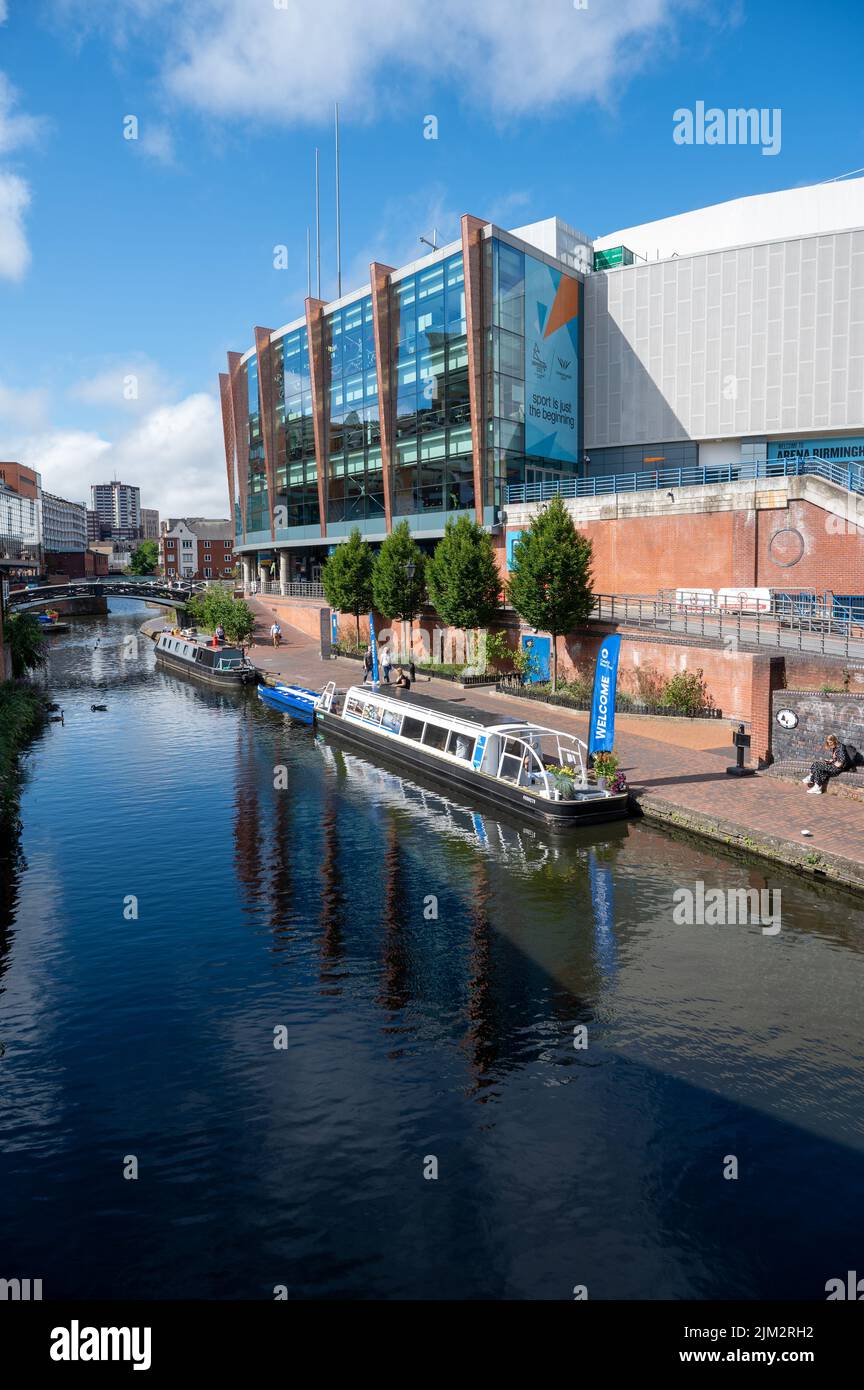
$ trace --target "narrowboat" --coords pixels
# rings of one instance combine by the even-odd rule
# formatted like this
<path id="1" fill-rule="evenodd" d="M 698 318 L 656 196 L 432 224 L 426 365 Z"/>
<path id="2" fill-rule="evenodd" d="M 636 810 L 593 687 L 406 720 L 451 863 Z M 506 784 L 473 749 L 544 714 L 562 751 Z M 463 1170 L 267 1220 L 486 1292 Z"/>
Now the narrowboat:
<path id="1" fill-rule="evenodd" d="M 288 715 L 296 721 L 311 725 L 314 721 L 315 705 L 322 692 L 280 682 L 276 682 L 271 685 L 260 683 L 257 688 L 258 699 L 271 708 Z"/>
<path id="2" fill-rule="evenodd" d="M 177 670 L 213 685 L 223 688 L 240 687 L 255 679 L 258 673 L 239 648 L 226 645 L 215 647 L 194 637 L 178 635 L 168 632 L 161 632 L 156 641 L 155 652 L 157 661 L 171 669 Z"/>
<path id="3" fill-rule="evenodd" d="M 574 735 L 463 705 L 455 712 L 454 703 L 406 691 L 389 694 L 355 685 L 340 699 L 331 681 L 316 703 L 315 720 L 319 730 L 396 761 L 401 767 L 420 771 L 444 784 L 548 827 L 559 829 L 622 819 L 631 812 L 628 791 L 614 792 L 588 782 L 583 755 L 588 747 Z"/>

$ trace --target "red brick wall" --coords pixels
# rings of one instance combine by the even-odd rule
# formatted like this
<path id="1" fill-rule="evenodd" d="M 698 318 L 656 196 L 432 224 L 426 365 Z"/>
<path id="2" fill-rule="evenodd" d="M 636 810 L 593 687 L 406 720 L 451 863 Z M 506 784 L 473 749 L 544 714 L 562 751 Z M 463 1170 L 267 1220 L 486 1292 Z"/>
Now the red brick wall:
<path id="1" fill-rule="evenodd" d="M 660 515 L 588 522 L 578 527 L 593 543 L 594 591 L 600 593 L 655 594 L 660 588 L 693 587 L 765 586 L 832 590 L 837 593 L 864 593 L 864 533 L 809 502 L 795 500 L 787 509 L 734 511 Z M 506 580 L 506 541 L 503 534 L 498 541 L 498 561 Z"/>

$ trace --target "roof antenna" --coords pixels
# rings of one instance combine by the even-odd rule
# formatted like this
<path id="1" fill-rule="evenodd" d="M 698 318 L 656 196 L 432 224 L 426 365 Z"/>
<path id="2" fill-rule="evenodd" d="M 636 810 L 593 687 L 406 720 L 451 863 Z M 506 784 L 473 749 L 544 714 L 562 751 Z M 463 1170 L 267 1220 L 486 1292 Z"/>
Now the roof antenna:
<path id="1" fill-rule="evenodd" d="M 337 298 L 341 298 L 342 292 L 341 245 L 340 179 L 339 128 L 339 106 L 337 101 L 335 105 L 335 148 L 336 170 L 336 241 L 337 263 Z"/>
<path id="2" fill-rule="evenodd" d="M 419 240 L 420 242 L 430 247 L 433 251 L 437 251 L 438 245 L 437 227 L 433 229 L 431 242 L 427 237 L 420 235 Z"/>

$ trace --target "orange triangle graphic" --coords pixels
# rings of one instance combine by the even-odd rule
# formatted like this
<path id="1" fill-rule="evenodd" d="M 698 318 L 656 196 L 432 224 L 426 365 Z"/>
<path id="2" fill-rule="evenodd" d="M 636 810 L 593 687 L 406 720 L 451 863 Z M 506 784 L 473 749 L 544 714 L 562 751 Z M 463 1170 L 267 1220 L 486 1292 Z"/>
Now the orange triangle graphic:
<path id="1" fill-rule="evenodd" d="M 579 282 L 568 276 L 562 275 L 543 335 L 546 338 L 577 316 L 579 312 Z"/>

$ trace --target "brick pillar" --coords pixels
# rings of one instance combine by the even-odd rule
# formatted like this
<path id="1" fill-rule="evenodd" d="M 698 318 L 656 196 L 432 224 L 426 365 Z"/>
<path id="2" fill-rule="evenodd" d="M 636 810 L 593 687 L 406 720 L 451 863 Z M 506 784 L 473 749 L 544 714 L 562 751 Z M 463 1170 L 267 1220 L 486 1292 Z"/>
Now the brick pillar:
<path id="1" fill-rule="evenodd" d="M 246 388 L 245 374 L 242 367 L 242 354 L 235 352 L 227 353 L 231 390 L 231 417 L 233 428 L 234 442 L 241 521 L 242 541 L 246 541 L 246 528 L 249 467 L 248 394 Z"/>
<path id="2" fill-rule="evenodd" d="M 753 654 L 751 670 L 751 698 L 750 702 L 751 734 L 750 761 L 761 767 L 767 766 L 773 761 L 772 744 L 772 695 L 775 690 L 785 687 L 785 659 L 781 656 L 770 656 L 766 654 Z"/>
<path id="3" fill-rule="evenodd" d="M 483 229 L 486 224 L 480 219 L 466 214 L 461 219 L 461 231 L 465 293 L 469 391 L 471 419 L 476 521 L 482 525 L 485 498 L 484 493 L 486 446 L 486 421 L 483 364 L 484 321 L 483 312 Z"/>
<path id="4" fill-rule="evenodd" d="M 275 542 L 275 519 L 274 515 L 276 482 L 275 449 L 273 421 L 273 374 L 271 341 L 272 329 L 255 326 L 254 331 L 257 361 L 261 428 L 264 452 L 264 458 L 268 489 L 268 508 L 271 538 Z"/>
<path id="5" fill-rule="evenodd" d="M 330 358 L 326 350 L 324 316 L 325 302 L 312 298 L 307 298 L 305 305 L 315 448 L 321 536 L 327 536 L 327 520 L 329 465 L 329 414 Z"/>

